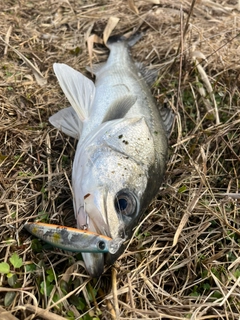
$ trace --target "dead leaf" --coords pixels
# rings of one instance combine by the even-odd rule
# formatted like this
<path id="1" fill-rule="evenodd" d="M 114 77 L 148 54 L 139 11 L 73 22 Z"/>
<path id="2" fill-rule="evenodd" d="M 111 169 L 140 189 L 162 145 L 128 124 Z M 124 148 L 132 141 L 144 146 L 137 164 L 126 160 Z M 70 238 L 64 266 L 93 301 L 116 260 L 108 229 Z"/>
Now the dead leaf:
<path id="1" fill-rule="evenodd" d="M 62 276 L 62 280 L 68 283 L 73 273 L 77 272 L 78 265 L 76 264 L 74 264 L 69 267 L 67 269 Z"/>
<path id="2" fill-rule="evenodd" d="M 107 42 L 109 37 L 113 30 L 116 26 L 118 23 L 120 19 L 116 17 L 113 17 L 113 16 L 109 18 L 107 25 L 104 30 L 103 35 L 103 41 L 106 46 L 106 44 Z"/>
<path id="3" fill-rule="evenodd" d="M 92 67 L 92 61 L 93 53 L 93 49 L 94 43 L 97 43 L 102 44 L 103 42 L 103 40 L 101 38 L 94 34 L 92 34 L 92 35 L 88 37 L 87 41 L 87 45 L 89 54 L 90 62 L 90 67 Z"/>
<path id="4" fill-rule="evenodd" d="M 8 47 L 10 36 L 12 32 L 12 25 L 9 26 L 11 27 L 9 27 L 5 37 L 6 44 L 4 50 L 4 55 L 6 55 L 8 50 Z"/>
<path id="5" fill-rule="evenodd" d="M 148 0 L 148 2 L 150 2 L 154 4 L 160 4 L 160 0 Z"/>
<path id="6" fill-rule="evenodd" d="M 128 0 L 128 5 L 131 10 L 137 14 L 139 14 L 139 11 L 134 2 L 134 0 Z"/>
<path id="7" fill-rule="evenodd" d="M 200 61 L 204 60 L 207 61 L 207 59 L 205 55 L 200 51 L 198 50 L 196 50 L 192 52 L 192 58 L 197 60 Z"/>
<path id="8" fill-rule="evenodd" d="M 187 210 L 183 216 L 179 225 L 175 233 L 172 246 L 174 247 L 178 242 L 179 237 L 181 233 L 189 218 L 190 214 Z"/>

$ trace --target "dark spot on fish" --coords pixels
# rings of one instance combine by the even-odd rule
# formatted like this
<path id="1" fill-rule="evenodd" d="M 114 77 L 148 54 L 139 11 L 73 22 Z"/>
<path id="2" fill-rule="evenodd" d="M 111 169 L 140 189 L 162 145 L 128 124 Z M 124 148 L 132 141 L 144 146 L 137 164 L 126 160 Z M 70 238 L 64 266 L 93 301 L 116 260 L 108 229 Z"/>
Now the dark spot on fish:
<path id="1" fill-rule="evenodd" d="M 156 131 L 154 131 L 154 134 L 157 135 L 159 133 Z"/>
<path id="2" fill-rule="evenodd" d="M 128 141 L 124 140 L 122 141 L 126 146 L 128 143 Z"/>
<path id="3" fill-rule="evenodd" d="M 110 172 L 114 174 L 116 172 L 114 171 Z"/>
<path id="4" fill-rule="evenodd" d="M 84 200 L 90 196 L 89 192 L 88 195 L 87 193 L 84 197 Z"/>
<path id="5" fill-rule="evenodd" d="M 122 134 L 117 137 L 120 139 L 124 136 Z"/>

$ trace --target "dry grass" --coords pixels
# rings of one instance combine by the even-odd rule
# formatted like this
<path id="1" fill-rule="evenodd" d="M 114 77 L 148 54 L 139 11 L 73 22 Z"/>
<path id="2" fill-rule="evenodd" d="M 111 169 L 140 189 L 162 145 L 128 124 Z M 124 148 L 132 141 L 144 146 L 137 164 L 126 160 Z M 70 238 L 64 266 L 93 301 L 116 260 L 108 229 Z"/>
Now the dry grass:
<path id="1" fill-rule="evenodd" d="M 240 185 L 240 148 L 239 144 L 240 128 L 240 50 L 239 41 L 240 23 L 239 2 L 232 0 L 198 1 L 191 12 L 191 2 L 186 0 L 177 1 L 163 0 L 158 6 L 157 1 L 80 1 L 6 0 L 0 4 L 0 35 L 5 42 L 0 40 L 0 212 L 1 219 L 0 260 L 10 264 L 11 272 L 18 279 L 12 284 L 4 273 L 0 275 L 0 319 L 27 319 L 86 319 L 239 319 L 240 309 L 240 269 L 239 265 L 240 227 L 239 189 Z M 61 91 L 52 70 L 52 64 L 57 61 L 66 63 L 86 74 L 85 67 L 90 62 L 85 40 L 93 33 L 101 36 L 110 16 L 117 16 L 120 20 L 114 33 L 126 33 L 138 29 L 145 31 L 144 41 L 138 43 L 133 49 L 133 55 L 136 60 L 158 68 L 161 76 L 153 91 L 160 104 L 166 104 L 176 112 L 175 125 L 170 140 L 170 156 L 165 182 L 158 197 L 152 205 L 131 241 L 128 248 L 112 269 L 108 269 L 100 279 L 89 279 L 78 256 L 57 249 L 45 250 L 38 241 L 32 243 L 32 237 L 23 230 L 24 221 L 40 217 L 45 221 L 66 225 L 74 225 L 70 179 L 72 163 L 76 142 L 57 131 L 48 123 L 49 116 L 68 104 Z M 106 60 L 106 50 L 99 47 L 93 53 L 93 62 Z M 9 261 L 15 251 L 24 262 L 20 268 L 14 268 Z M 40 72 L 33 71 L 14 51 L 12 47 L 16 49 L 30 61 Z"/>

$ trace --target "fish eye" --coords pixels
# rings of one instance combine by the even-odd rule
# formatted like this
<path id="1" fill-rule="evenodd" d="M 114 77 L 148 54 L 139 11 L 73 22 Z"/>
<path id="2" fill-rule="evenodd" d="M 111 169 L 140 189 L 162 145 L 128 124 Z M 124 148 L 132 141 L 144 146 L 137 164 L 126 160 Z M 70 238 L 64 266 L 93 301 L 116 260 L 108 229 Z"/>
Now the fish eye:
<path id="1" fill-rule="evenodd" d="M 137 204 L 136 201 L 136 199 L 133 193 L 128 190 L 125 189 L 118 192 L 115 197 L 114 203 L 116 211 L 124 215 L 131 215 L 135 212 Z"/>

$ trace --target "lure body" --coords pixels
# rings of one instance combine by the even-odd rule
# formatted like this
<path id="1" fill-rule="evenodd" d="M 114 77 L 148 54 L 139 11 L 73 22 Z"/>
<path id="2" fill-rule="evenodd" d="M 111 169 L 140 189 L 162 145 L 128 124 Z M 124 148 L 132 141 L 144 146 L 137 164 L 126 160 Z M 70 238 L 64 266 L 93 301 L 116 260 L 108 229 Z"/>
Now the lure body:
<path id="1" fill-rule="evenodd" d="M 111 252 L 113 254 L 118 250 L 119 242 L 109 237 L 85 230 L 77 229 L 53 224 L 37 223 L 28 223 L 24 226 L 30 233 L 39 238 L 52 245 L 61 249 L 66 250 L 73 252 L 103 253 Z"/>

